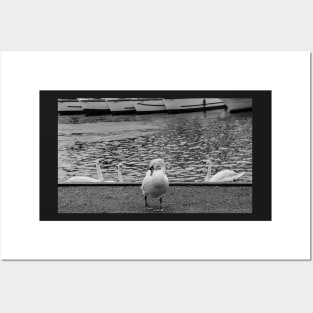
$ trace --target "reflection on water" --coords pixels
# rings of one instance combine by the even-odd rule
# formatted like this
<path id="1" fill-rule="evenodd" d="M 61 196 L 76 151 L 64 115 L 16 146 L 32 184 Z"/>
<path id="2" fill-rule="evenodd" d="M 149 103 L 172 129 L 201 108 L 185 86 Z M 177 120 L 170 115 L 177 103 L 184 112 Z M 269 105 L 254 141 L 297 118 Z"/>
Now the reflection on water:
<path id="1" fill-rule="evenodd" d="M 125 165 L 123 172 L 124 182 L 141 182 L 147 170 L 150 160 L 160 157 L 165 160 L 167 168 L 167 174 L 171 182 L 203 182 L 207 171 L 205 161 L 209 155 L 213 163 L 212 174 L 223 169 L 231 169 L 238 172 L 245 171 L 246 175 L 242 177 L 241 181 L 252 182 L 252 112 L 231 114 L 222 110 L 176 114 L 125 115 L 117 116 L 106 115 L 100 116 L 86 116 L 82 115 L 70 116 L 59 116 L 58 137 L 58 178 L 60 183 L 75 175 L 97 178 L 95 159 L 102 158 L 105 164 L 103 171 L 105 179 L 113 179 L 117 181 L 117 162 L 122 161 Z"/>

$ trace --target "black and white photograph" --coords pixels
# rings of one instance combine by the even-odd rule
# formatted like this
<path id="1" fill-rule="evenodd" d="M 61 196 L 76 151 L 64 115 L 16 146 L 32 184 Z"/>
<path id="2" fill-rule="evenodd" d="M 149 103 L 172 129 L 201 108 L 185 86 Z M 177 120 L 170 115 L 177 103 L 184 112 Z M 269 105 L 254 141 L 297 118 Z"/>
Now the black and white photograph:
<path id="1" fill-rule="evenodd" d="M 145 214 L 171 214 L 252 213 L 253 155 L 252 141 L 253 103 L 252 98 L 125 98 L 58 98 L 58 213 Z"/>
<path id="2" fill-rule="evenodd" d="M 3 76 L 8 82 L 3 94 L 11 113 L 16 107 L 24 113 L 3 121 L 15 135 L 13 140 L 8 138 L 5 151 L 13 166 L 3 168 L 7 173 L 6 180 L 12 185 L 17 175 L 11 175 L 23 160 L 25 167 L 21 177 L 34 178 L 32 185 L 24 180 L 20 193 L 12 192 L 7 200 L 15 203 L 16 210 L 9 204 L 4 215 L 4 229 L 8 243 L 13 243 L 15 249 L 6 248 L 6 258 L 117 259 L 208 260 L 302 258 L 308 255 L 309 210 L 299 208 L 304 200 L 291 192 L 300 185 L 287 180 L 280 181 L 276 178 L 290 170 L 300 151 L 291 146 L 300 139 L 295 130 L 303 125 L 299 122 L 296 127 L 283 117 L 287 114 L 298 118 L 308 115 L 304 108 L 299 110 L 294 100 L 308 104 L 309 94 L 307 90 L 309 54 L 297 53 L 232 54 L 220 55 L 204 54 L 169 54 L 162 62 L 162 55 L 113 54 L 116 58 L 113 66 L 108 54 L 5 54 Z M 181 68 L 182 60 L 175 64 L 183 71 L 159 71 L 157 77 L 153 75 L 161 65 L 172 64 L 180 55 L 186 61 Z M 290 81 L 280 70 L 287 60 L 293 65 L 293 77 L 303 78 Z M 20 75 L 34 69 L 34 64 L 38 64 L 31 81 Z M 132 81 L 134 64 L 141 67 L 140 75 Z M 145 64 L 156 64 L 152 61 L 160 61 L 158 66 L 145 71 Z M 297 201 L 288 207 L 286 192 Z M 303 173 L 305 167 L 301 159 L 296 171 Z M 203 68 L 214 69 L 214 77 L 207 75 Z M 238 68 L 244 69 L 246 76 L 239 75 Z M 285 145 L 287 149 L 278 153 L 280 145 Z M 25 201 L 31 204 L 27 210 L 23 205 Z M 32 104 L 38 111 L 28 111 Z M 18 102 L 14 101 L 13 95 L 19 95 Z M 273 83 L 268 82 L 270 70 Z M 42 69 L 42 64 L 50 68 Z"/>

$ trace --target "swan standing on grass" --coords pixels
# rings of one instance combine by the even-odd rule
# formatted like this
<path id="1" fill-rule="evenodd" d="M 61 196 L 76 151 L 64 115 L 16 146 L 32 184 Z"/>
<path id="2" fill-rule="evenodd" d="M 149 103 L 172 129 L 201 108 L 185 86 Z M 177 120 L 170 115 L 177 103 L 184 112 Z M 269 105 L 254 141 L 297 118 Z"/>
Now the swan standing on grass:
<path id="1" fill-rule="evenodd" d="M 169 186 L 169 182 L 167 177 L 165 173 L 165 162 L 161 159 L 155 159 L 151 161 L 149 168 L 149 172 L 148 170 L 144 179 L 143 178 L 141 189 L 145 199 L 145 206 L 148 207 L 147 198 L 148 195 L 153 198 L 157 198 L 160 197 L 160 210 L 162 203 L 162 195 L 167 192 Z M 157 168 L 160 167 L 160 169 Z"/>
<path id="2" fill-rule="evenodd" d="M 211 177 L 211 173 L 212 163 L 209 159 L 205 162 L 208 166 L 208 170 L 207 174 L 205 178 L 205 182 L 229 182 L 237 180 L 245 174 L 245 172 L 239 173 L 237 173 L 231 170 L 223 170 L 217 173 Z"/>
<path id="3" fill-rule="evenodd" d="M 76 183 L 95 182 L 93 183 L 102 182 L 116 182 L 112 180 L 106 181 L 104 181 L 104 178 L 101 170 L 100 163 L 101 159 L 98 159 L 94 162 L 96 162 L 96 167 L 97 171 L 98 179 L 90 178 L 92 177 L 78 176 L 72 177 L 65 181 L 68 183 Z M 119 182 L 123 182 L 122 170 L 123 166 L 122 163 L 118 163 L 118 174 Z"/>

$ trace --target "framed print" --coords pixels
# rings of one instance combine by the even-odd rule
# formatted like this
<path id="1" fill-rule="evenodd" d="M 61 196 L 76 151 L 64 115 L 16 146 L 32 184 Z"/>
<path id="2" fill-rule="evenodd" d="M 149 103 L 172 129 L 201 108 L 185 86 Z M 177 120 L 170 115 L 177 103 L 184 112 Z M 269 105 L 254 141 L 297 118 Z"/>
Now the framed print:
<path id="1" fill-rule="evenodd" d="M 173 260 L 310 260 L 310 147 L 309 142 L 310 120 L 310 53 L 304 52 L 235 52 L 231 53 L 169 52 L 7 52 L 1 54 L 1 110 L 2 180 L 1 255 L 2 259 Z"/>
<path id="2" fill-rule="evenodd" d="M 271 91 L 40 91 L 40 194 L 40 220 L 245 220 L 271 220 Z M 149 163 L 156 159 L 164 163 L 164 174 L 152 168 L 146 176 Z M 164 177 L 164 191 L 161 185 Z"/>

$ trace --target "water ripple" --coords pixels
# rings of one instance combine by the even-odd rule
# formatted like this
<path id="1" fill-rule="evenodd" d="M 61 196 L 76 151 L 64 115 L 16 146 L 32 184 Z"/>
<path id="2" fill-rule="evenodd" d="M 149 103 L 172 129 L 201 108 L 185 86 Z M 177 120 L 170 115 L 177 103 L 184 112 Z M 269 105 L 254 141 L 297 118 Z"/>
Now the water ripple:
<path id="1" fill-rule="evenodd" d="M 122 160 L 126 166 L 123 171 L 124 181 L 129 182 L 140 182 L 144 176 L 151 159 L 161 157 L 166 161 L 167 174 L 171 182 L 203 182 L 207 171 L 205 161 L 208 155 L 213 163 L 212 174 L 223 169 L 231 169 L 239 172 L 243 171 L 247 173 L 240 181 L 252 182 L 252 112 L 233 114 L 220 110 L 213 111 L 189 113 L 170 115 L 165 113 L 149 115 L 114 116 L 109 115 L 88 117 L 84 116 L 59 116 L 58 143 L 58 179 L 60 183 L 74 175 L 96 177 L 95 159 L 102 158 L 107 166 L 103 170 L 105 178 L 117 180 L 117 163 Z"/>

